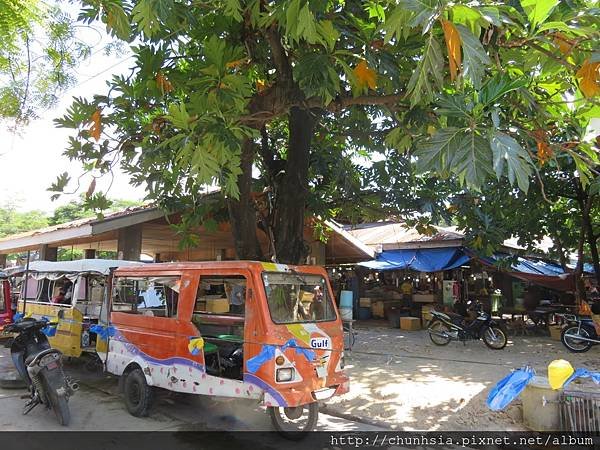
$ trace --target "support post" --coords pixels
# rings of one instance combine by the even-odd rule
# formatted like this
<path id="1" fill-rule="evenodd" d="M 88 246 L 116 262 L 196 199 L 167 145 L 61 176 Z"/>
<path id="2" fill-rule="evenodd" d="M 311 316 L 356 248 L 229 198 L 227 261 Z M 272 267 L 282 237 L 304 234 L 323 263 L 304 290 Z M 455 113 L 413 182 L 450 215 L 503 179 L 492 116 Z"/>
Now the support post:
<path id="1" fill-rule="evenodd" d="M 117 247 L 118 259 L 124 260 L 139 261 L 141 256 L 142 234 L 142 229 L 141 225 L 136 225 L 125 228 L 119 229 L 118 234 L 118 242 Z"/>
<path id="2" fill-rule="evenodd" d="M 56 247 L 49 247 L 48 244 L 43 244 L 38 247 L 39 260 L 44 261 L 57 261 L 57 252 L 58 248 Z"/>

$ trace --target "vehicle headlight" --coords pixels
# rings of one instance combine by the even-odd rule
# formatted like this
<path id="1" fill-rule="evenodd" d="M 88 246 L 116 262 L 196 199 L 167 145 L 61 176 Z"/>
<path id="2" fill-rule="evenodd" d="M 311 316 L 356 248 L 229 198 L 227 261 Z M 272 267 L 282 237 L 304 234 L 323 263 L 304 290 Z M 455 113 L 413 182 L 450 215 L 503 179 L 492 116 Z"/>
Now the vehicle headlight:
<path id="1" fill-rule="evenodd" d="M 294 369 L 292 368 L 278 368 L 276 372 L 276 381 L 279 382 L 287 382 L 293 380 L 294 376 Z"/>

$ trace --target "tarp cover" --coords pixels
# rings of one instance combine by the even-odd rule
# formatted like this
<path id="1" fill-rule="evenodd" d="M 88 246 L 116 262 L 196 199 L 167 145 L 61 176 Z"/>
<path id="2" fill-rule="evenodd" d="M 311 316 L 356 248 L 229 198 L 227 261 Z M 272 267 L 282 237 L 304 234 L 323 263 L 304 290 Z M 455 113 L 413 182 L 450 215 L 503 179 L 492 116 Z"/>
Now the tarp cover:
<path id="1" fill-rule="evenodd" d="M 489 266 L 500 267 L 509 275 L 524 281 L 530 282 L 556 290 L 561 291 L 570 291 L 575 289 L 575 278 L 573 273 L 566 272 L 560 265 L 551 262 L 529 258 L 518 257 L 508 267 L 502 262 L 511 256 L 504 253 L 498 253 L 493 256 L 485 258 L 479 258 L 482 263 Z"/>
<path id="2" fill-rule="evenodd" d="M 404 249 L 384 251 L 378 255 L 376 260 L 359 263 L 361 266 L 376 270 L 389 270 L 408 269 L 423 272 L 435 272 L 453 269 L 462 265 L 468 262 L 470 258 L 463 251 L 461 247 L 451 247 L 449 248 L 413 249 Z"/>

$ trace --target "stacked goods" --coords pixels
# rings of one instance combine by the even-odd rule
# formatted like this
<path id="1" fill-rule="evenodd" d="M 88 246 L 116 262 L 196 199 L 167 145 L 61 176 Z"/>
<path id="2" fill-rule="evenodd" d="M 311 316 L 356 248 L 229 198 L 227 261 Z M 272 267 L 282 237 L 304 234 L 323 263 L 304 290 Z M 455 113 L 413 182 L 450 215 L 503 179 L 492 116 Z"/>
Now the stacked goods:
<path id="1" fill-rule="evenodd" d="M 359 306 L 362 307 L 366 307 L 370 308 L 372 303 L 372 299 L 369 297 L 361 297 L 359 301 Z"/>
<path id="2" fill-rule="evenodd" d="M 229 302 L 227 298 L 223 298 L 213 299 L 208 298 L 206 301 L 206 311 L 212 313 L 224 313 L 229 312 Z"/>
<path id="3" fill-rule="evenodd" d="M 384 301 L 382 300 L 378 300 L 376 301 L 372 301 L 371 306 L 371 312 L 373 317 L 376 318 L 383 318 L 385 317 L 384 306 Z"/>

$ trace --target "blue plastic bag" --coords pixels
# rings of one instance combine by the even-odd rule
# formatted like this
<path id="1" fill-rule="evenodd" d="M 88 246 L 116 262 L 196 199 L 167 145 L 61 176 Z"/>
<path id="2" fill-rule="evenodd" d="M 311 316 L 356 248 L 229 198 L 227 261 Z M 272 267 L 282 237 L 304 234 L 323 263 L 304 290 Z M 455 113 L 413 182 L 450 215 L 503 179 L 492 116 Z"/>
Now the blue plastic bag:
<path id="1" fill-rule="evenodd" d="M 112 326 L 105 326 L 97 324 L 89 327 L 89 332 L 97 334 L 100 340 L 107 341 L 109 337 L 115 336 L 116 332 L 115 328 Z"/>
<path id="2" fill-rule="evenodd" d="M 569 384 L 576 378 L 591 378 L 596 384 L 600 384 L 600 372 L 591 372 L 586 369 L 582 368 L 578 368 L 565 382 L 562 387 L 565 388 Z"/>
<path id="3" fill-rule="evenodd" d="M 274 358 L 275 354 L 276 347 L 272 345 L 264 344 L 259 354 L 249 359 L 246 366 L 249 373 L 256 373 L 264 363 Z"/>
<path id="4" fill-rule="evenodd" d="M 488 395 L 487 401 L 487 405 L 491 410 L 496 411 L 505 409 L 515 398 L 519 396 L 535 375 L 535 371 L 530 367 L 525 367 L 514 371 L 498 382 Z"/>

